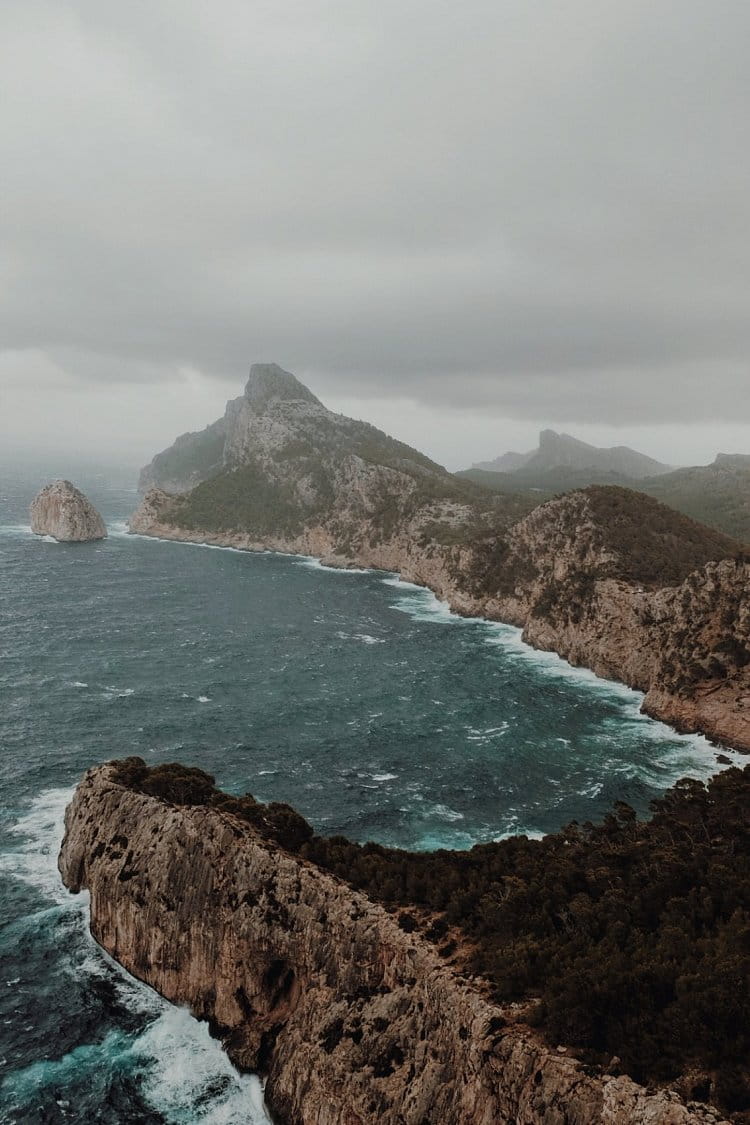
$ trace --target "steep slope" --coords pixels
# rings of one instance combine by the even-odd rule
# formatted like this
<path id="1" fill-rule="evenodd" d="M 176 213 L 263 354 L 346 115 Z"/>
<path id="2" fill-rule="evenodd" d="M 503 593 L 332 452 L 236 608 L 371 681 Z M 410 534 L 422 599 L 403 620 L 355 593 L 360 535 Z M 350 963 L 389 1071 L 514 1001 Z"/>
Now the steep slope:
<path id="1" fill-rule="evenodd" d="M 512 451 L 507 452 L 490 461 L 480 462 L 473 465 L 474 469 L 492 472 L 512 473 L 525 467 L 528 463 L 537 453 L 537 449 L 524 453 Z"/>
<path id="2" fill-rule="evenodd" d="M 440 582 L 440 574 L 457 565 L 461 548 L 483 536 L 493 535 L 528 513 L 538 501 L 535 496 L 499 496 L 457 478 L 419 452 L 365 423 L 331 413 L 293 376 L 274 365 L 254 365 L 244 395 L 228 404 L 225 416 L 201 435 L 185 435 L 142 472 L 142 484 L 153 482 L 130 526 L 135 532 L 189 538 L 219 536 L 239 546 L 282 549 L 327 556 L 345 566 L 348 560 L 397 570 L 406 555 L 413 561 L 415 581 Z M 192 487 L 182 493 L 174 486 L 189 481 Z"/>
<path id="3" fill-rule="evenodd" d="M 310 554 L 337 566 L 360 565 L 395 571 L 407 580 L 427 586 L 458 612 L 520 625 L 528 642 L 647 692 L 646 709 L 680 727 L 750 750 L 750 694 L 747 563 L 738 557 L 741 544 L 639 493 L 618 487 L 590 487 L 543 503 L 539 493 L 494 493 L 455 477 L 414 450 L 365 424 L 330 413 L 290 375 L 272 367 L 254 368 L 244 397 L 229 404 L 224 418 L 222 469 L 182 495 L 151 488 L 130 521 L 132 532 L 258 550 L 271 549 Z"/>
<path id="4" fill-rule="evenodd" d="M 535 480 L 539 475 L 560 470 L 574 470 L 613 474 L 630 481 L 671 471 L 669 466 L 625 446 L 606 448 L 597 447 L 570 436 L 549 429 L 540 432 L 538 449 L 527 454 L 507 454 L 488 462 L 477 463 L 472 468 L 488 471 L 523 473 L 527 480 Z M 595 482 L 589 479 L 579 481 L 581 485 Z"/>
<path id="5" fill-rule="evenodd" d="M 511 1011 L 485 1000 L 478 982 L 453 971 L 432 945 L 367 897 L 279 843 L 300 820 L 291 810 L 229 799 L 213 792 L 210 777 L 168 766 L 166 783 L 155 787 L 142 762 L 132 759 L 88 772 L 66 813 L 66 832 L 58 862 L 64 882 L 73 891 L 89 888 L 91 934 L 129 971 L 209 1023 L 237 1065 L 267 1073 L 266 1100 L 280 1125 L 449 1125 L 489 1125 L 510 1120 L 522 1125 L 692 1125 L 719 1121 L 720 1114 L 694 1103 L 688 1107 L 669 1091 L 652 1092 L 550 1048 Z"/>
<path id="6" fill-rule="evenodd" d="M 314 427 L 315 419 L 328 413 L 316 397 L 290 373 L 275 364 L 254 364 L 243 395 L 228 402 L 224 416 L 199 432 L 183 434 L 167 449 L 157 455 L 140 473 L 139 487 L 142 493 L 155 486 L 168 492 L 183 492 L 242 460 L 243 449 L 247 442 L 264 436 L 262 427 L 256 427 L 259 433 L 253 434 L 255 417 L 272 413 L 273 406 L 278 403 L 276 428 L 303 424 L 305 419 Z M 266 421 L 273 426 L 270 416 Z"/>
<path id="7" fill-rule="evenodd" d="M 293 375 L 275 364 L 253 364 L 243 395 L 228 402 L 224 416 L 200 432 L 184 434 L 141 471 L 140 491 L 153 487 L 180 493 L 219 473 L 257 462 L 280 477 L 291 475 L 284 471 L 284 463 L 313 458 L 337 458 L 355 453 L 375 462 L 409 472 L 449 476 L 446 471 L 415 450 L 389 437 L 374 427 L 331 412 Z"/>
<path id="8" fill-rule="evenodd" d="M 482 487 L 502 493 L 527 493 L 531 490 L 542 499 L 595 484 L 631 487 L 655 498 L 702 523 L 750 545 L 750 457 L 720 454 L 711 465 L 680 469 L 635 481 L 621 474 L 593 469 L 562 469 L 539 472 L 489 472 L 476 468 L 455 474 Z"/>
<path id="9" fill-rule="evenodd" d="M 523 627 L 525 639 L 535 647 L 556 651 L 574 664 L 586 666 L 605 678 L 618 679 L 647 693 L 643 709 L 683 730 L 698 730 L 728 744 L 750 750 L 750 562 L 739 544 L 640 494 L 625 489 L 592 487 L 545 503 L 493 543 L 477 547 L 464 586 L 483 601 L 484 614 Z"/>
<path id="10" fill-rule="evenodd" d="M 723 531 L 750 545 L 750 457 L 720 454 L 711 465 L 680 469 L 665 475 L 639 482 L 638 488 L 710 526 Z"/>

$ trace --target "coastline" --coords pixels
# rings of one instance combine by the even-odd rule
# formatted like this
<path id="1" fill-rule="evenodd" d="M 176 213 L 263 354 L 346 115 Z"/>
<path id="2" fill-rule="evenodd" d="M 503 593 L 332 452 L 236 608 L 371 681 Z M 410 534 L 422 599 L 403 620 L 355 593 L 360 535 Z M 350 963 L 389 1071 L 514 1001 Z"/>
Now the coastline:
<path id="1" fill-rule="evenodd" d="M 722 685 L 713 685 L 692 697 L 679 696 L 650 681 L 648 653 L 637 647 L 635 659 L 624 660 L 619 668 L 611 653 L 602 653 L 602 637 L 597 635 L 595 647 L 581 632 L 563 635 L 523 611 L 521 599 L 479 598 L 465 591 L 442 559 L 413 553 L 409 544 L 391 543 L 367 550 L 361 559 L 337 554 L 327 532 L 321 527 L 291 541 L 273 537 L 256 539 L 241 533 L 197 533 L 154 521 L 148 527 L 132 525 L 138 513 L 128 521 L 126 534 L 166 542 L 180 542 L 199 547 L 259 554 L 268 553 L 313 561 L 324 569 L 348 572 L 379 571 L 430 593 L 458 617 L 518 628 L 522 643 L 533 651 L 552 653 L 572 669 L 588 671 L 598 679 L 623 686 L 642 695 L 640 712 L 681 734 L 704 736 L 716 749 L 718 755 L 723 748 L 742 755 L 750 754 L 750 719 L 732 714 L 738 704 Z M 626 604 L 631 593 L 641 614 L 644 592 L 613 580 L 604 580 L 600 596 L 615 606 L 613 628 L 624 632 L 627 641 L 634 615 L 632 606 Z M 642 655 L 648 673 L 644 676 L 638 665 Z"/>

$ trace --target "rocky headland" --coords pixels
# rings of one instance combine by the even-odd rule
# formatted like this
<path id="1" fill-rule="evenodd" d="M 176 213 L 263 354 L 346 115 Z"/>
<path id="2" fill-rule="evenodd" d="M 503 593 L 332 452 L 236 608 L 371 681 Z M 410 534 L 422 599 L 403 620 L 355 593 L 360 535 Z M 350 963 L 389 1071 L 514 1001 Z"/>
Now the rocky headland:
<path id="1" fill-rule="evenodd" d="M 106 527 L 99 513 L 83 493 L 68 480 L 57 480 L 44 487 L 33 500 L 30 509 L 31 530 L 36 534 L 50 536 L 61 542 L 85 542 L 107 538 Z"/>
<path id="2" fill-rule="evenodd" d="M 644 710 L 684 731 L 701 732 L 722 743 L 750 752 L 750 564 L 738 542 L 640 493 L 620 487 L 593 486 L 539 504 L 533 494 L 491 492 L 451 474 L 421 454 L 368 425 L 329 412 L 299 381 L 274 365 L 254 365 L 244 395 L 228 404 L 225 416 L 199 434 L 185 435 L 144 469 L 140 480 L 147 493 L 129 525 L 134 533 L 259 550 L 277 550 L 314 555 L 330 564 L 383 568 L 430 589 L 457 612 L 520 626 L 526 642 L 645 692 Z"/>
<path id="3" fill-rule="evenodd" d="M 585 1065 L 562 1047 L 551 1047 L 519 1017 L 515 1007 L 493 1003 L 481 981 L 456 967 L 417 928 L 303 856 L 312 832 L 287 806 L 261 806 L 220 795 L 200 771 L 166 767 L 150 773 L 138 758 L 93 769 L 84 777 L 66 814 L 66 831 L 58 865 L 70 891 L 90 890 L 92 935 L 128 971 L 209 1023 L 236 1064 L 267 1075 L 266 1100 L 277 1122 L 287 1125 L 500 1125 L 706 1125 L 724 1120 L 719 1112 L 666 1090 L 648 1090 L 604 1067 Z"/>

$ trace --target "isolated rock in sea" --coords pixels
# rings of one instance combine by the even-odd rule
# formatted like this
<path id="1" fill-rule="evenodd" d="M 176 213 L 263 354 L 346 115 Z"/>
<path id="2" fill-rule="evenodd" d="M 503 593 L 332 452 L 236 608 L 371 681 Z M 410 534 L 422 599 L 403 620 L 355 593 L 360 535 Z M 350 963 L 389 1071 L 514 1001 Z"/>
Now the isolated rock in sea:
<path id="1" fill-rule="evenodd" d="M 102 539 L 107 537 L 105 525 L 99 513 L 84 494 L 67 480 L 58 480 L 42 488 L 30 506 L 31 529 L 37 535 L 48 535 L 62 542 L 82 542 Z"/>

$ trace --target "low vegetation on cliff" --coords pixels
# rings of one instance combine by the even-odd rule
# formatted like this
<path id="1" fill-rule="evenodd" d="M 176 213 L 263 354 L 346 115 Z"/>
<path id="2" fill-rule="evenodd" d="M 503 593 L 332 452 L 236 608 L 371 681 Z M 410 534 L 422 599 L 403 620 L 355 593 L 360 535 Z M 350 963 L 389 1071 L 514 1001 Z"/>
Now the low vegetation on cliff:
<path id="1" fill-rule="evenodd" d="M 477 596 L 504 597 L 538 585 L 542 599 L 532 611 L 544 615 L 552 609 L 569 612 L 584 607 L 590 598 L 596 579 L 612 578 L 653 590 L 678 585 L 695 571 L 715 561 L 742 554 L 742 544 L 638 492 L 617 486 L 593 486 L 555 499 L 535 509 L 525 520 L 502 533 L 477 544 L 465 580 Z"/>
<path id="2" fill-rule="evenodd" d="M 651 820 L 639 823 L 632 808 L 620 802 L 602 824 L 574 824 L 537 842 L 522 836 L 460 852 L 412 853 L 371 844 L 359 845 L 341 837 L 319 838 L 296 811 L 283 804 L 260 805 L 251 797 L 234 798 L 218 791 L 210 775 L 173 764 L 149 770 L 140 758 L 115 764 L 119 782 L 172 803 L 210 805 L 244 820 L 284 848 L 334 874 L 396 912 L 404 929 L 426 929 L 424 936 L 448 956 L 456 949 L 450 934 L 461 933 L 472 952 L 469 968 L 490 980 L 497 1001 L 526 1001 L 530 1019 L 541 1027 L 552 1042 L 575 1046 L 592 1064 L 619 1065 L 641 1082 L 685 1079 L 693 1096 L 715 1102 L 741 1122 L 750 1122 L 750 802 L 750 768 L 728 770 L 707 784 L 685 779 L 654 803 Z"/>
<path id="3" fill-rule="evenodd" d="M 592 469 L 557 469 L 534 473 L 524 471 L 500 472 L 472 469 L 456 474 L 486 488 L 502 493 L 523 493 L 534 489 L 541 502 L 554 496 L 593 485 L 620 485 L 647 495 L 707 526 L 746 544 L 750 543 L 750 463 L 746 457 L 719 457 L 712 465 L 680 469 L 665 474 L 636 481 L 618 473 Z"/>

